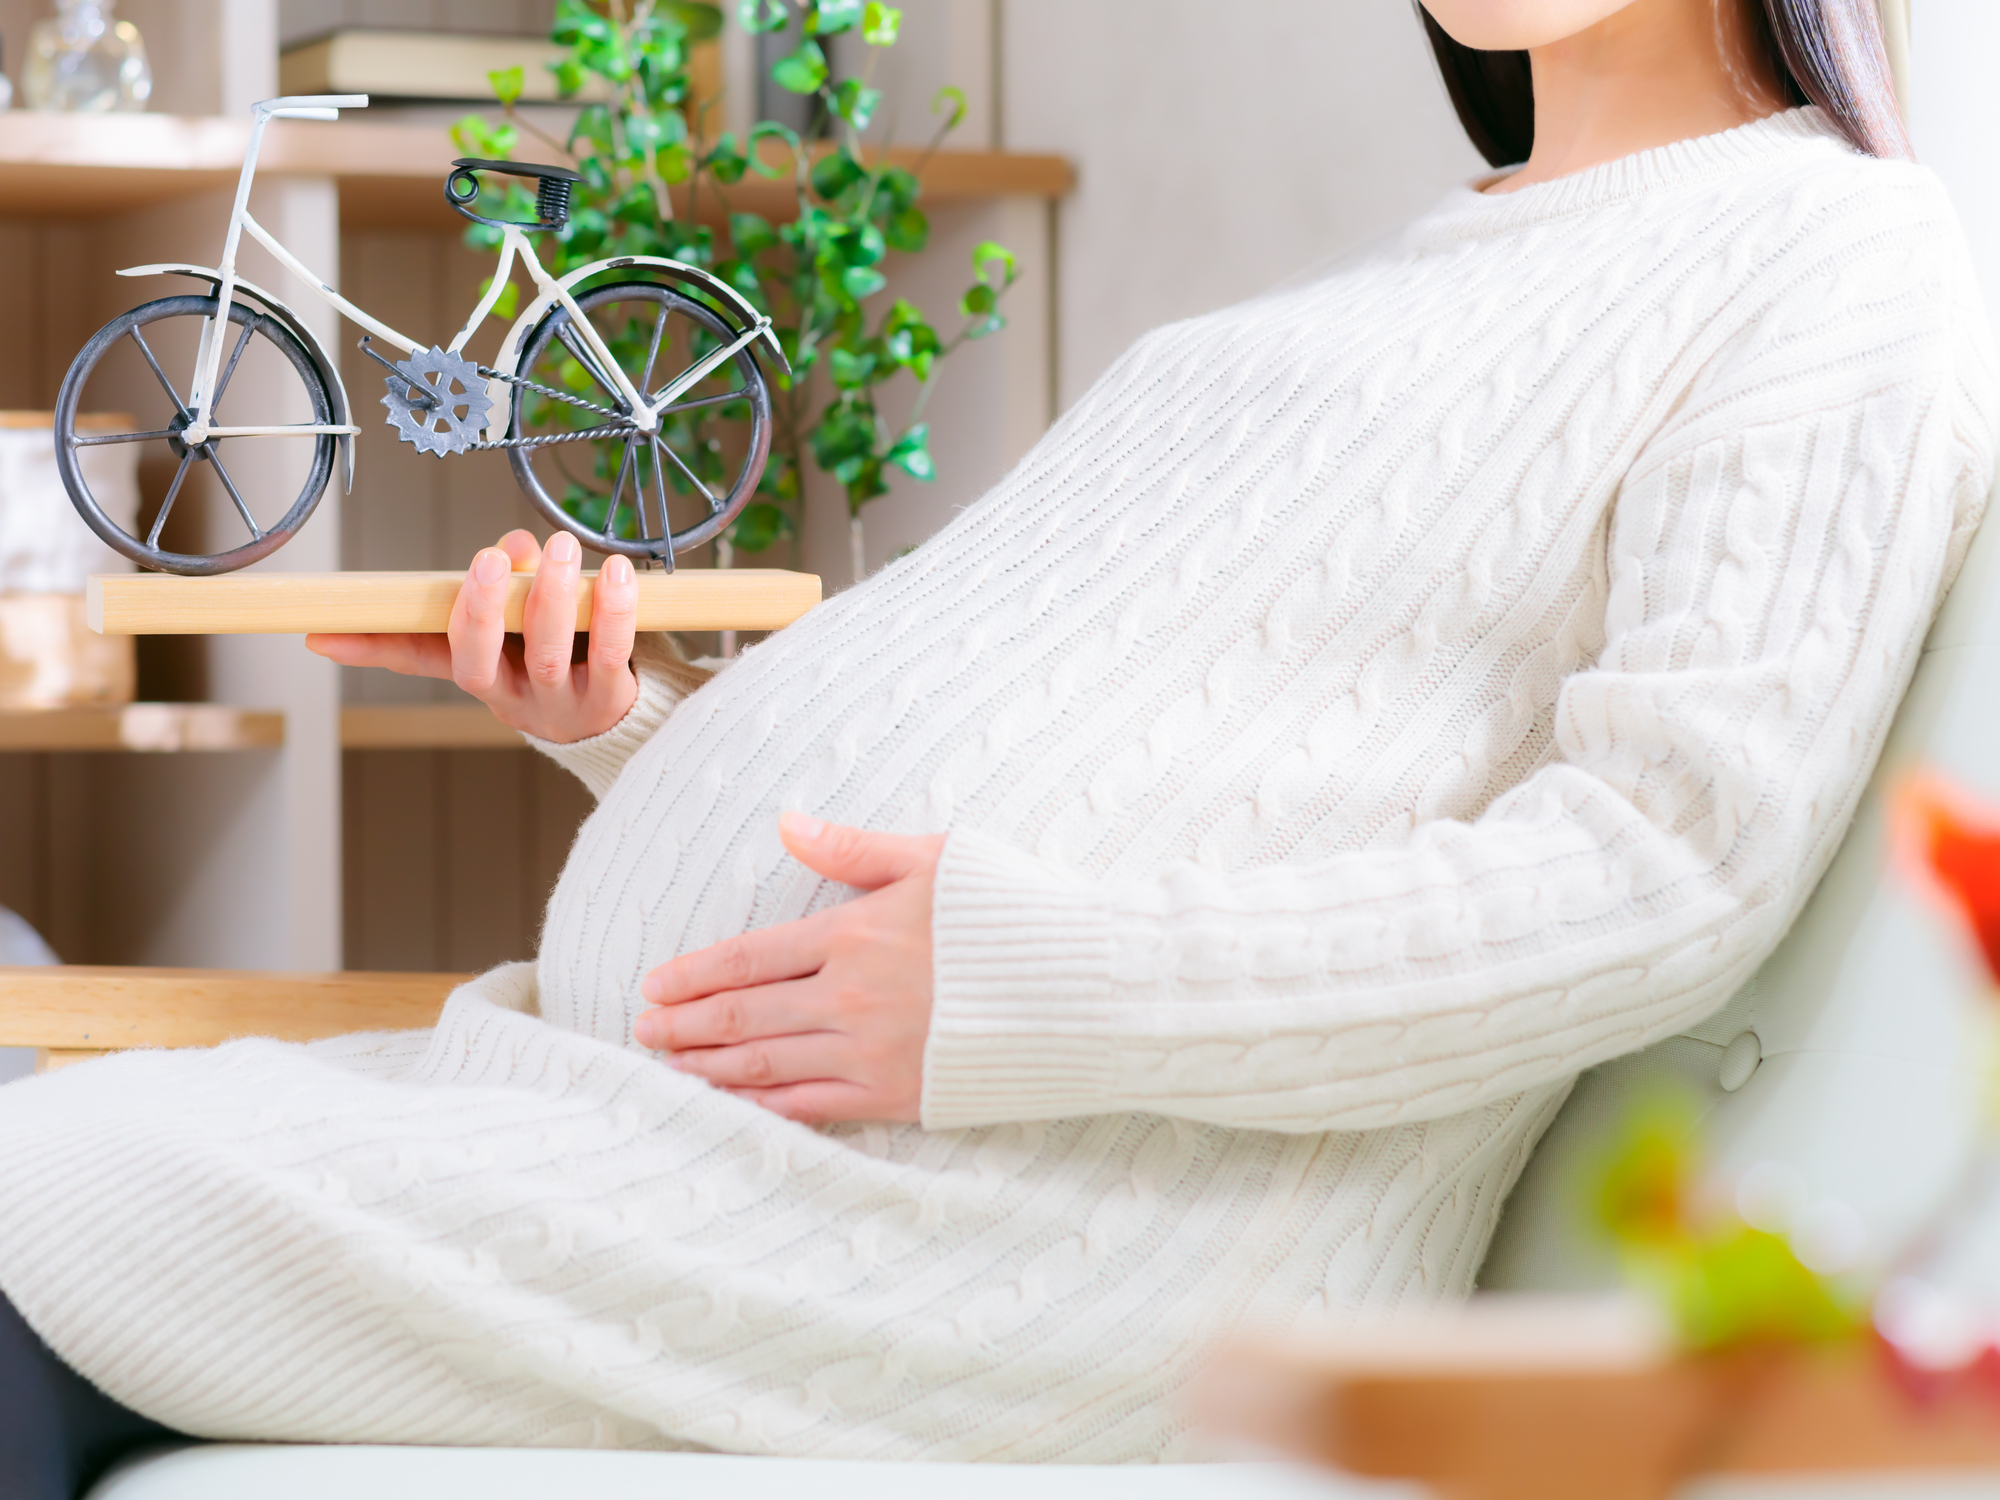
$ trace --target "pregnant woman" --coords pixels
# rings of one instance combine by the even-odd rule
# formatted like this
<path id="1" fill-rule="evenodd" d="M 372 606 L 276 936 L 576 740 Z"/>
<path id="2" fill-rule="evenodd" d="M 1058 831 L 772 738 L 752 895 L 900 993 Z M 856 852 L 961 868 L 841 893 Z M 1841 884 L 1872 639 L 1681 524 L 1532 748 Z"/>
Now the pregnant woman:
<path id="1" fill-rule="evenodd" d="M 1688 1027 L 1722 1004 L 1777 942 L 1839 841 L 1994 472 L 1995 371 L 1958 226 L 1934 176 L 1908 159 L 1868 0 L 1431 0 L 1427 22 L 1462 118 L 1502 174 L 1452 193 L 1392 243 L 1322 279 L 1143 338 L 998 488 L 923 547 L 709 678 L 632 633 L 630 569 L 606 564 L 586 661 L 570 666 L 575 539 L 549 542 L 522 641 L 504 641 L 496 593 L 525 536 L 476 557 L 448 640 L 319 639 L 337 660 L 455 675 L 598 795 L 550 903 L 538 957 L 462 987 L 431 1031 L 116 1057 L 0 1092 L 0 1287 L 23 1321 L 11 1380 L 46 1379 L 91 1419 L 242 1438 L 659 1447 L 858 1457 L 1122 1461 L 1198 1454 L 1176 1397 L 1207 1346 L 1229 1332 L 1467 1292 L 1510 1184 L 1580 1069 Z"/>

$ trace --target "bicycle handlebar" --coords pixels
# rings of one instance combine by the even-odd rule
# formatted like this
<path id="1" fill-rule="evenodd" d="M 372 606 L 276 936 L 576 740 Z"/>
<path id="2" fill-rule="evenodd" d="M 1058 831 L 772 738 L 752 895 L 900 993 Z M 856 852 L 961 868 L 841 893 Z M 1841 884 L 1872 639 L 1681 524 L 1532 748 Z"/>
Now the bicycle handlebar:
<path id="1" fill-rule="evenodd" d="M 291 118 L 330 121 L 337 120 L 340 108 L 367 108 L 371 98 L 365 94 L 346 95 L 288 96 L 262 101 L 253 106 L 253 111 L 269 118 Z"/>

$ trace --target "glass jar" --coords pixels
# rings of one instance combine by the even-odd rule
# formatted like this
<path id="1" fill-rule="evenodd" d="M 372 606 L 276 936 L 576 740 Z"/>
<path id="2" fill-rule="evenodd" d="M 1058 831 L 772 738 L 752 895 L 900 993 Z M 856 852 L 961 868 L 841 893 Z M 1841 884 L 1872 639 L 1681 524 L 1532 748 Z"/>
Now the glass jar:
<path id="1" fill-rule="evenodd" d="M 113 21 L 113 0 L 58 0 L 59 16 L 37 23 L 31 32 L 28 58 L 22 81 L 25 106 L 38 111 L 92 113 L 137 111 L 146 107 L 153 81 L 144 45 L 137 28 L 128 21 Z"/>

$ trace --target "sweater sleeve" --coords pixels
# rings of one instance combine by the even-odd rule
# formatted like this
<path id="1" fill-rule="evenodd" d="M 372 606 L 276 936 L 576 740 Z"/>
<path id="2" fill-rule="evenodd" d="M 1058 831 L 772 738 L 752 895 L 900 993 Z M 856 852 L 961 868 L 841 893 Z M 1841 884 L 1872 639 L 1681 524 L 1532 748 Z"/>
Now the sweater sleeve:
<path id="1" fill-rule="evenodd" d="M 523 733 L 524 741 L 576 775 L 599 801 L 605 796 L 635 751 L 655 735 L 675 708 L 714 674 L 685 661 L 667 635 L 647 633 L 636 638 L 632 660 L 640 691 L 623 719 L 602 734 L 563 745 Z"/>
<path id="2" fill-rule="evenodd" d="M 933 918 L 935 1001 L 925 1063 L 923 1121 L 931 1129 L 1132 1110 L 1284 1132 L 1371 1128 L 1444 1116 L 1559 1079 L 1690 1026 L 1723 1003 L 1775 945 L 1833 855 L 1887 732 L 1943 586 L 1964 553 L 1993 472 L 1992 376 L 1976 301 L 1936 292 L 1928 299 L 1813 284 L 1791 304 L 1750 319 L 1690 380 L 1624 475 L 1606 524 L 1604 648 L 1560 686 L 1550 758 L 1471 821 L 1419 821 L 1399 843 L 1300 863 L 1225 871 L 1182 863 L 1118 885 L 1092 883 L 973 830 L 952 832 L 938 872 Z"/>

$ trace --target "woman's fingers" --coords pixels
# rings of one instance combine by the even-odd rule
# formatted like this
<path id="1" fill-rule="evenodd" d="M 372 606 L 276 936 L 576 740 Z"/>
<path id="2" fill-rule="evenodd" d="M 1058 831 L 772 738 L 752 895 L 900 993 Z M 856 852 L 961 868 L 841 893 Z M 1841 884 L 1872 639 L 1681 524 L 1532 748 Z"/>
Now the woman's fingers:
<path id="1" fill-rule="evenodd" d="M 675 1053 L 669 1061 L 674 1068 L 724 1088 L 768 1089 L 811 1082 L 850 1081 L 857 1070 L 852 1040 L 838 1033 L 825 1032 L 776 1036 L 733 1046 Z"/>
<path id="2" fill-rule="evenodd" d="M 826 961 L 830 925 L 836 920 L 839 908 L 830 908 L 805 918 L 740 934 L 702 950 L 680 956 L 649 972 L 641 982 L 641 995 L 652 1006 L 671 1006 L 727 991 L 743 990 L 816 973 Z"/>
<path id="3" fill-rule="evenodd" d="M 652 1050 L 677 1052 L 692 1049 L 732 1046 L 753 1040 L 823 1029 L 828 1019 L 825 1003 L 817 1003 L 813 981 L 808 978 L 728 991 L 676 1005 L 660 1007 L 642 1013 L 633 1026 L 635 1039 Z"/>
<path id="4" fill-rule="evenodd" d="M 343 665 L 382 668 L 405 674 L 450 679 L 454 676 L 451 648 L 446 637 L 433 634 L 341 634 L 319 633 L 305 636 L 306 648 Z"/>
<path id="5" fill-rule="evenodd" d="M 727 1092 L 789 1120 L 808 1125 L 820 1125 L 857 1120 L 872 1120 L 880 1117 L 879 1103 L 875 1094 L 862 1085 L 840 1080 L 823 1080 L 768 1088 L 727 1088 Z"/>
<path id="6" fill-rule="evenodd" d="M 505 607 L 512 566 L 508 554 L 498 548 L 485 548 L 476 555 L 454 603 L 447 631 L 452 665 L 452 678 L 459 686 L 476 697 L 488 700 L 502 686 L 500 669 L 505 636 Z"/>
<path id="7" fill-rule="evenodd" d="M 560 531 L 549 539 L 523 609 L 523 661 L 530 690 L 545 700 L 568 689 L 572 673 L 577 601 L 581 583 L 581 545 L 573 535 Z"/>
<path id="8" fill-rule="evenodd" d="M 623 718 L 637 694 L 637 684 L 630 667 L 636 633 L 637 587 L 633 564 L 622 555 L 607 557 L 597 576 L 593 594 L 587 662 L 586 707 L 590 717 L 614 723 Z"/>
<path id="9" fill-rule="evenodd" d="M 542 547 L 538 540 L 528 531 L 516 528 L 503 535 L 495 545 L 509 556 L 514 572 L 533 572 L 539 567 L 542 557 Z"/>

